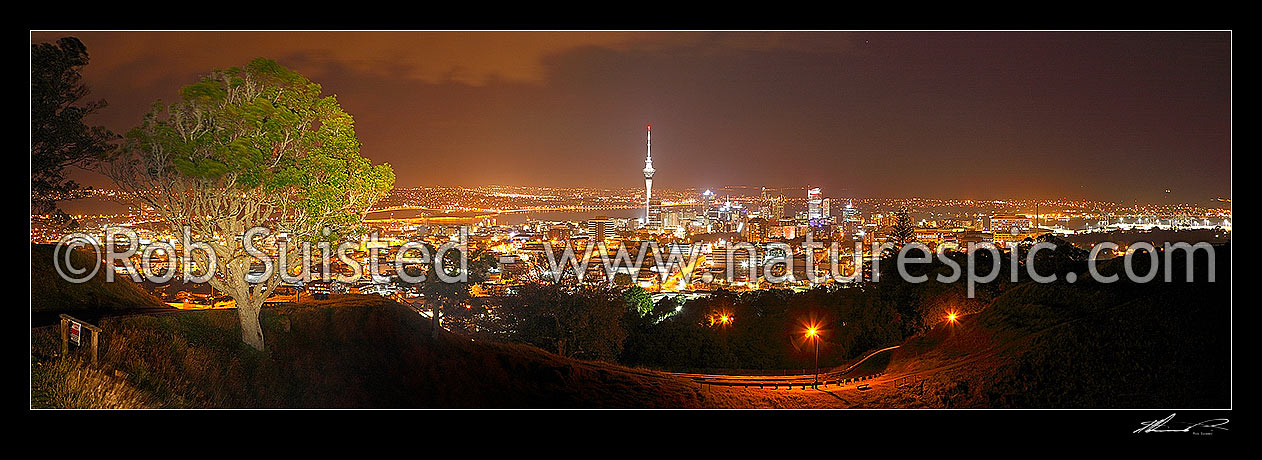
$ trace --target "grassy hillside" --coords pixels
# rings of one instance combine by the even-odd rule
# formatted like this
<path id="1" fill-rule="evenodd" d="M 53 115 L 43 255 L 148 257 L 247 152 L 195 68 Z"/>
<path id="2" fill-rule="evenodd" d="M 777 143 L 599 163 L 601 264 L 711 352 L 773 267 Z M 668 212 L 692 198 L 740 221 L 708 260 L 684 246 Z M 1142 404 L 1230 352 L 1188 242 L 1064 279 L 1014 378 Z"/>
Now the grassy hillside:
<path id="1" fill-rule="evenodd" d="M 925 405 L 942 407 L 1111 408 L 1142 407 L 1228 407 L 1230 403 L 1230 253 L 1218 251 L 1218 282 L 1133 284 L 1124 281 L 1108 285 L 1089 282 L 1044 284 L 1028 283 L 1005 292 L 983 312 L 963 317 L 958 324 L 940 323 L 927 333 L 907 341 L 894 355 L 890 373 L 926 379 Z"/>
<path id="2" fill-rule="evenodd" d="M 103 310 L 123 310 L 153 308 L 169 308 L 166 304 L 134 283 L 127 276 L 116 276 L 114 282 L 106 282 L 104 266 L 92 279 L 80 284 L 68 282 L 59 276 L 54 266 L 54 245 L 31 244 L 31 307 L 33 313 L 50 312 L 69 312 Z M 94 264 L 92 251 L 71 251 L 71 264 L 75 267 L 90 267 Z"/>
<path id="3" fill-rule="evenodd" d="M 963 316 L 958 323 L 940 323 L 866 366 L 879 367 L 888 374 L 872 382 L 872 391 L 832 389 L 789 392 L 735 388 L 704 389 L 691 382 L 656 372 L 564 358 L 529 346 L 475 341 L 447 333 L 431 339 L 429 321 L 406 307 L 376 296 L 342 296 L 264 311 L 262 320 L 269 351 L 260 353 L 242 345 L 234 309 L 106 318 L 98 322 L 105 330 L 100 367 L 84 366 L 80 350 L 58 358 L 59 338 L 54 327 L 32 329 L 32 405 L 36 407 L 513 407 L 774 407 L 1217 408 L 1231 405 L 1231 263 L 1229 246 L 1217 250 L 1217 281 L 1173 282 L 1130 283 L 1099 284 L 1082 275 L 1078 283 L 1019 283 L 1004 291 L 979 312 Z M 1101 268 L 1105 274 L 1118 273 L 1119 258 Z M 1183 261 L 1175 259 L 1175 273 L 1182 273 Z"/>
<path id="4" fill-rule="evenodd" d="M 89 369 L 75 359 L 55 358 L 59 340 L 53 327 L 35 330 L 32 350 L 34 407 L 150 407 L 173 408 L 226 407 L 561 407 L 703 407 L 706 402 L 697 385 L 679 378 L 602 363 L 570 360 L 527 346 L 477 342 L 445 333 L 433 340 L 427 319 L 401 305 L 376 296 L 335 296 L 332 300 L 264 311 L 263 320 L 268 352 L 257 352 L 241 344 L 235 311 L 200 311 L 158 316 L 135 316 L 101 320 L 106 333 L 100 369 Z"/>

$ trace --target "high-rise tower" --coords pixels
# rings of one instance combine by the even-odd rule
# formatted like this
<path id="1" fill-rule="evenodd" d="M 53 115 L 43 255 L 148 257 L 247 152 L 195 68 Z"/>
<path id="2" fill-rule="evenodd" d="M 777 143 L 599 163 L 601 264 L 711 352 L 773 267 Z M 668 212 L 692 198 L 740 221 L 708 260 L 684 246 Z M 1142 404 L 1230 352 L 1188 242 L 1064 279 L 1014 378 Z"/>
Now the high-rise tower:
<path id="1" fill-rule="evenodd" d="M 823 218 L 822 205 L 822 195 L 819 187 L 815 187 L 807 190 L 807 202 L 808 206 L 807 211 L 807 220 L 815 220 Z"/>
<path id="2" fill-rule="evenodd" d="M 702 209 L 702 215 L 703 223 L 707 228 L 707 233 L 711 225 L 715 222 L 715 218 L 717 215 L 717 210 L 715 206 L 715 196 L 713 192 L 707 189 L 702 195 L 702 200 L 703 204 Z"/>
<path id="3" fill-rule="evenodd" d="M 647 154 L 643 171 L 645 182 L 646 191 L 645 202 L 645 226 L 649 225 L 652 217 L 651 209 L 652 197 L 652 180 L 655 170 L 652 165 L 651 150 L 651 125 L 646 125 L 647 135 Z"/>

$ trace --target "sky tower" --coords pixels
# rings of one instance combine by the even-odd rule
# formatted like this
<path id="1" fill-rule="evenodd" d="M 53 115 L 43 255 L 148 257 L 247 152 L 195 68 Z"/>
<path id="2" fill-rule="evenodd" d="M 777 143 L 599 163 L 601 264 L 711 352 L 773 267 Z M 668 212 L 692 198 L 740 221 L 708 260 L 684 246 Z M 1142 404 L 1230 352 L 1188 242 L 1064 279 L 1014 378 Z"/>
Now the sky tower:
<path id="1" fill-rule="evenodd" d="M 652 165 L 651 150 L 651 125 L 646 125 L 647 135 L 647 154 L 643 171 L 645 182 L 646 193 L 645 198 L 645 217 L 644 222 L 646 226 L 649 225 L 652 216 L 650 211 L 652 199 L 652 180 L 655 170 Z"/>

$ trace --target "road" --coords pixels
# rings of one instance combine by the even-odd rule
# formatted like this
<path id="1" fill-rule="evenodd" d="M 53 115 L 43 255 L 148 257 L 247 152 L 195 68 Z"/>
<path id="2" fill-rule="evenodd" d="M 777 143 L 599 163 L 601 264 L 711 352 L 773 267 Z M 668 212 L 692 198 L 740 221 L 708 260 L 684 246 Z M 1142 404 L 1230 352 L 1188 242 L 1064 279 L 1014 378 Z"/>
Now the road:
<path id="1" fill-rule="evenodd" d="M 774 387 L 796 385 L 810 385 L 817 380 L 814 373 L 787 375 L 737 375 L 715 374 L 682 373 L 666 372 L 669 374 L 704 384 L 732 386 L 757 386 L 761 387 L 770 386 Z M 863 380 L 879 373 L 852 374 L 852 371 L 869 359 L 900 347 L 896 345 L 871 352 L 856 362 L 840 370 L 836 369 L 821 369 L 818 381 L 822 383 L 837 384 L 855 380 Z"/>

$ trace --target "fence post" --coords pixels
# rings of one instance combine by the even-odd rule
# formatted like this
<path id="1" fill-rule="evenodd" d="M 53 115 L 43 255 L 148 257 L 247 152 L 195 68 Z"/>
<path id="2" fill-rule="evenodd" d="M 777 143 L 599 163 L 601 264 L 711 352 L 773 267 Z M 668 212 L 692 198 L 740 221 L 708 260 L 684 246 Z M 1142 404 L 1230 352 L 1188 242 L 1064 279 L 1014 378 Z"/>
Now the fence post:
<path id="1" fill-rule="evenodd" d="M 91 335 L 90 341 L 91 365 L 96 366 L 98 363 L 99 336 L 102 331 L 100 327 L 77 319 L 64 313 L 60 315 L 60 330 L 62 342 L 61 346 L 62 358 L 67 357 L 69 352 L 69 334 L 70 324 L 72 321 L 80 325 L 80 341 L 82 341 L 85 331 Z"/>
<path id="2" fill-rule="evenodd" d="M 100 334 L 99 330 L 94 327 L 91 331 L 91 343 L 90 347 L 91 351 L 91 365 L 96 366 L 98 362 L 98 338 Z"/>
<path id="3" fill-rule="evenodd" d="M 61 349 L 61 356 L 65 357 L 68 353 L 69 328 L 68 321 L 63 315 L 60 320 Z"/>

